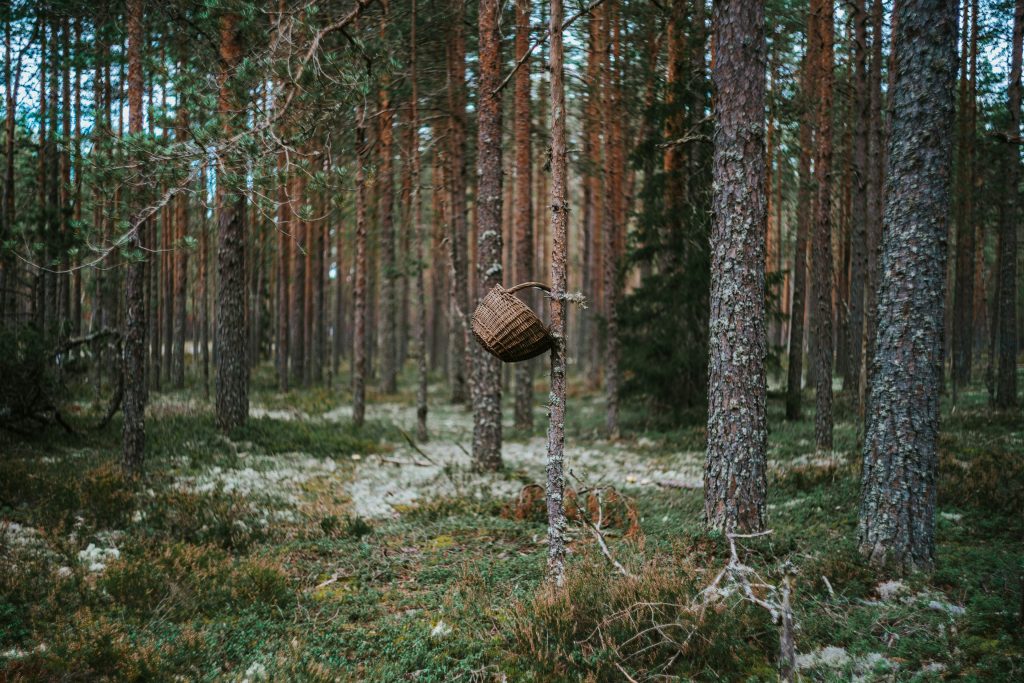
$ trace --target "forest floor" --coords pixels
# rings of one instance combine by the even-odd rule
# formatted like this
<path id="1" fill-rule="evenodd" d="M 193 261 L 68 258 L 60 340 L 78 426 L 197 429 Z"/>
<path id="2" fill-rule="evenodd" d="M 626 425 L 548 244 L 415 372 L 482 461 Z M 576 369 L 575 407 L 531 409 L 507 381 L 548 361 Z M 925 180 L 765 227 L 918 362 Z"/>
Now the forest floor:
<path id="1" fill-rule="evenodd" d="M 72 414 L 79 436 L 52 430 L 26 439 L 0 433 L 0 680 L 190 680 L 547 681 L 652 679 L 775 680 L 778 633 L 767 612 L 725 589 L 711 603 L 703 592 L 729 560 L 726 540 L 701 528 L 704 425 L 666 429 L 642 408 L 624 410 L 624 438 L 611 442 L 602 435 L 603 405 L 599 396 L 576 388 L 568 403 L 567 460 L 576 490 L 602 490 L 600 510 L 588 499 L 591 520 L 599 513 L 611 552 L 631 576 L 621 576 L 602 554 L 579 513 L 571 526 L 571 569 L 566 591 L 556 594 L 542 588 L 547 536 L 542 497 L 546 392 L 538 379 L 534 431 L 525 434 L 506 425 L 505 470 L 479 475 L 470 469 L 471 413 L 447 404 L 442 386 L 431 388 L 431 442 L 411 447 L 415 415 L 411 394 L 372 396 L 365 428 L 352 428 L 347 394 L 320 389 L 276 394 L 268 368 L 256 373 L 251 423 L 225 437 L 217 434 L 210 405 L 186 392 L 154 393 L 148 415 L 146 480 L 129 486 L 118 475 L 119 423 L 90 432 L 98 408 L 84 399 Z M 813 414 L 796 423 L 783 421 L 781 396 L 770 396 L 769 536 L 741 542 L 742 560 L 773 585 L 793 566 L 798 668 L 807 680 L 1021 680 L 1024 676 L 1024 420 L 991 412 L 981 386 L 960 394 L 955 411 L 945 400 L 941 440 L 937 570 L 898 578 L 865 568 L 855 550 L 859 482 L 858 421 L 840 397 L 836 407 L 835 453 L 813 453 Z"/>

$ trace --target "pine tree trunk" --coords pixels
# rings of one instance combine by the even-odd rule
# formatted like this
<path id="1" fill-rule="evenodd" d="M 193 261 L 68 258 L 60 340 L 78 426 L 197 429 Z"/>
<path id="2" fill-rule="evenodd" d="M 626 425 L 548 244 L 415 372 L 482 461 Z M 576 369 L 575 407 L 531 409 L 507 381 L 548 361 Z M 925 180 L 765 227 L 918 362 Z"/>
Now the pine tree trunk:
<path id="1" fill-rule="evenodd" d="M 283 151 L 278 154 L 277 167 L 278 172 L 277 209 L 277 344 L 276 352 L 278 383 L 278 390 L 284 392 L 289 391 L 289 368 L 290 298 L 289 294 L 292 229 L 291 212 L 290 181 L 287 171 L 287 155 Z"/>
<path id="2" fill-rule="evenodd" d="M 448 367 L 452 403 L 465 403 L 469 397 L 467 370 L 467 341 L 469 306 L 468 266 L 469 262 L 466 196 L 466 108 L 465 75 L 466 44 L 464 30 L 464 1 L 451 0 L 450 34 L 447 47 L 448 147 L 447 183 L 450 196 L 449 246 L 451 275 L 449 285 L 449 335 L 448 344 L 449 356 Z"/>
<path id="3" fill-rule="evenodd" d="M 14 223 L 15 215 L 14 159 L 15 111 L 18 86 L 17 80 L 20 80 L 20 62 L 16 70 L 16 75 L 12 80 L 12 57 L 11 53 L 12 23 L 9 16 L 5 24 L 4 60 L 5 116 L 4 179 L 2 208 L 3 228 L 0 232 L 0 241 L 6 241 Z M 16 319 L 16 301 L 12 291 L 15 287 L 15 268 L 14 263 L 5 250 L 0 257 L 0 323 L 5 324 Z"/>
<path id="4" fill-rule="evenodd" d="M 397 370 L 396 322 L 397 318 L 395 279 L 396 268 L 395 229 L 393 213 L 394 201 L 393 140 L 393 122 L 387 82 L 381 84 L 379 96 L 379 145 L 380 161 L 377 174 L 378 178 L 379 198 L 378 216 L 380 255 L 380 290 L 379 349 L 382 393 L 392 394 L 397 391 Z M 387 15 L 382 20 L 382 34 L 384 23 Z"/>
<path id="5" fill-rule="evenodd" d="M 127 270 L 125 290 L 126 310 L 123 345 L 123 367 L 124 395 L 122 408 L 124 417 L 122 437 L 122 468 L 128 476 L 136 477 L 142 474 L 145 443 L 145 408 L 147 400 L 146 369 L 146 308 L 144 296 L 145 269 L 146 263 L 140 252 L 131 257 Z M 142 133 L 143 114 L 142 110 L 143 82 L 141 47 L 144 39 L 142 23 L 143 17 L 142 0 L 130 0 L 127 7 L 129 88 L 129 132 L 134 136 Z M 137 216 L 138 205 L 131 215 L 130 249 L 137 252 L 146 246 L 140 241 L 144 228 Z M 141 198 L 133 193 L 133 202 L 138 204 Z M 142 188 L 136 188 L 141 195 Z"/>
<path id="6" fill-rule="evenodd" d="M 225 431 L 244 425 L 249 413 L 248 385 L 249 381 L 248 343 L 246 328 L 245 243 L 246 208 L 244 195 L 233 193 L 225 181 L 228 175 L 235 172 L 233 161 L 221 154 L 218 159 L 218 201 L 217 357 L 216 409 L 218 427 Z M 230 78 L 241 59 L 236 15 L 227 14 L 220 17 L 220 55 L 221 61 L 219 108 L 225 138 L 235 131 L 234 113 L 239 107 Z"/>
<path id="7" fill-rule="evenodd" d="M 954 123 L 954 93 L 956 73 L 956 5 L 954 0 L 905 0 L 896 7 L 894 43 L 896 54 L 882 255 L 875 362 L 868 408 L 859 528 L 860 551 L 874 565 L 892 564 L 907 569 L 929 569 L 933 564 L 942 341 L 947 227 L 950 213 L 951 138 L 948 134 Z"/>
<path id="8" fill-rule="evenodd" d="M 514 198 L 515 244 L 515 282 L 520 283 L 534 280 L 533 255 L 533 243 L 531 131 L 530 62 L 527 58 L 521 65 L 515 76 L 515 114 L 514 129 L 515 151 Z M 533 375 L 531 363 L 520 363 L 515 366 L 515 424 L 517 429 L 531 431 L 533 427 Z M 531 0 L 516 0 L 516 23 L 515 56 L 517 64 L 525 56 L 529 48 Z M 537 297 L 529 296 L 528 302 L 535 305 Z M 585 333 L 581 326 L 580 334 Z"/>
<path id="9" fill-rule="evenodd" d="M 552 112 L 551 121 L 551 224 L 553 237 L 551 268 L 551 332 L 554 342 L 551 352 L 551 388 L 549 404 L 549 424 L 547 436 L 546 498 L 548 523 L 548 553 L 547 566 L 548 578 L 557 586 L 563 585 L 565 577 L 565 540 L 566 520 L 564 506 L 564 452 L 566 404 L 566 339 L 568 220 L 566 122 L 562 32 L 563 14 L 562 0 L 550 0 L 550 63 Z"/>
<path id="10" fill-rule="evenodd" d="M 305 352 L 305 304 L 306 276 L 307 222 L 300 214 L 305 198 L 305 176 L 301 170 L 292 175 L 290 203 L 291 250 L 293 258 L 290 287 L 290 325 L 289 342 L 291 385 L 298 387 L 304 386 L 306 361 Z"/>
<path id="11" fill-rule="evenodd" d="M 848 343 L 849 354 L 847 371 L 844 376 L 844 389 L 856 408 L 859 404 L 863 356 L 864 302 L 864 286 L 868 245 L 867 228 L 868 212 L 867 208 L 868 136 L 870 112 L 867 79 L 867 29 L 868 17 L 864 0 L 856 0 L 854 16 L 855 25 L 854 102 L 854 122 L 852 159 L 853 169 L 851 207 L 852 230 L 850 240 Z"/>
<path id="12" fill-rule="evenodd" d="M 204 399 L 210 399 L 210 342 L 209 287 L 209 227 L 204 212 L 200 222 L 200 258 L 197 297 L 200 303 L 200 354 Z M 205 164 L 200 176 L 199 188 L 201 193 L 205 196 L 207 185 L 207 174 Z"/>
<path id="13" fill-rule="evenodd" d="M 498 28 L 501 4 L 498 0 L 481 0 L 479 10 L 479 56 L 480 67 L 477 128 L 476 275 L 476 302 L 480 301 L 493 287 L 502 284 L 502 127 L 501 94 L 497 89 L 501 81 L 501 42 Z M 474 412 L 473 456 L 475 468 L 482 470 L 496 470 L 501 468 L 501 362 L 474 342 L 471 355 L 473 370 L 471 386 Z"/>
<path id="14" fill-rule="evenodd" d="M 816 41 L 809 41 L 803 64 L 801 80 L 803 111 L 800 124 L 799 137 L 797 220 L 793 266 L 793 290 L 790 325 L 786 405 L 786 420 L 800 420 L 802 411 L 803 358 L 804 354 L 804 324 L 807 306 L 807 265 L 808 237 L 813 210 L 811 167 L 818 62 Z M 813 13 L 809 13 L 808 24 L 808 34 L 813 36 L 817 19 Z"/>
<path id="15" fill-rule="evenodd" d="M 186 306 L 188 262 L 188 250 L 184 243 L 188 233 L 189 209 L 189 196 L 183 193 L 175 199 L 175 224 L 177 232 L 174 248 L 175 270 L 174 293 L 175 300 L 174 311 L 172 362 L 172 384 L 177 390 L 185 387 L 185 357 L 184 353 L 187 315 Z M 187 106 L 183 102 L 179 104 L 176 137 L 180 140 L 184 140 L 187 133 L 189 123 Z"/>
<path id="16" fill-rule="evenodd" d="M 411 94 L 409 115 L 411 132 L 409 159 L 411 165 L 410 188 L 413 217 L 412 223 L 416 253 L 415 258 L 415 307 L 417 311 L 415 318 L 415 355 L 417 363 L 417 426 L 416 439 L 424 443 L 429 437 L 427 426 L 428 406 L 427 315 L 424 272 L 425 266 L 423 214 L 422 210 L 420 142 L 419 138 L 417 48 L 417 0 L 411 0 L 410 39 L 410 70 Z"/>
<path id="17" fill-rule="evenodd" d="M 365 423 L 365 396 L 367 365 L 367 275 L 368 267 L 366 211 L 366 190 L 365 167 L 369 151 L 366 139 L 366 112 L 364 107 L 360 107 L 357 114 L 356 143 L 356 221 L 355 244 L 354 303 L 352 370 L 353 422 L 359 428 Z"/>
<path id="18" fill-rule="evenodd" d="M 834 7 L 831 0 L 817 0 L 811 11 L 817 14 L 817 30 L 813 38 L 818 44 L 817 56 L 820 62 L 816 92 L 818 107 L 816 138 L 815 175 L 817 182 L 817 200 L 812 241 L 814 293 L 813 338 L 811 361 L 814 365 L 816 403 L 815 426 L 815 445 L 817 451 L 831 451 L 833 446 L 832 391 L 833 357 L 833 322 L 832 293 L 833 287 L 831 175 L 832 161 L 832 130 L 834 69 L 833 65 Z"/>
<path id="19" fill-rule="evenodd" d="M 766 484 L 766 344 L 764 251 L 767 220 L 765 190 L 765 130 L 764 126 L 766 50 L 763 3 L 746 0 L 729 0 L 714 4 L 715 57 L 711 71 L 716 89 L 713 172 L 714 178 L 711 266 L 708 445 L 704 479 L 706 523 L 715 529 L 755 532 L 764 528 Z"/>
<path id="20" fill-rule="evenodd" d="M 1000 224 L 998 285 L 995 292 L 999 302 L 998 369 L 995 406 L 1004 410 L 1017 406 L 1017 316 L 1016 305 L 1017 283 L 1017 239 L 1020 205 L 1020 151 L 1017 144 L 1010 142 L 1005 145 L 1007 164 L 1005 175 L 1006 189 L 1004 196 L 1005 209 Z M 1022 52 L 1024 45 L 1024 0 L 1016 0 L 1015 6 L 1008 92 L 1008 107 L 1010 115 L 1009 135 L 1012 140 L 1020 137 Z"/>
<path id="21" fill-rule="evenodd" d="M 868 79 L 869 97 L 868 166 L 866 194 L 867 252 L 865 286 L 864 357 L 862 364 L 861 398 L 859 402 L 862 415 L 866 412 L 866 399 L 870 394 L 870 381 L 873 364 L 876 322 L 877 318 L 877 293 L 879 278 L 878 265 L 881 240 L 885 166 L 884 157 L 885 130 L 882 120 L 882 110 L 881 71 L 883 59 L 883 9 L 882 0 L 873 0 L 871 14 L 872 38 L 870 70 Z"/>
<path id="22" fill-rule="evenodd" d="M 604 361 L 605 381 L 605 428 L 611 438 L 616 439 L 619 435 L 619 334 L 618 330 L 619 256 L 620 230 L 617 192 L 621 189 L 615 118 L 619 115 L 616 108 L 618 94 L 615 72 L 618 68 L 618 43 L 615 12 L 616 6 L 608 4 L 603 12 L 605 20 L 604 95 L 605 162 L 604 167 L 604 205 L 602 215 L 602 231 L 604 235 L 604 287 L 606 324 Z"/>

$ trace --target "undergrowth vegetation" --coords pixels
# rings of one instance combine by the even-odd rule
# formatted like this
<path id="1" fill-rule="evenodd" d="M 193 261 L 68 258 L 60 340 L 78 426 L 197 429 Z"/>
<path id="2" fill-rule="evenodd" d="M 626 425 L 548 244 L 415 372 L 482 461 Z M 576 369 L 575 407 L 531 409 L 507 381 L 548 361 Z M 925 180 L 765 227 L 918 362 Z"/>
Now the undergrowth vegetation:
<path id="1" fill-rule="evenodd" d="M 319 416 L 343 403 L 324 396 L 302 398 L 306 419 L 260 418 L 228 436 L 218 435 L 206 404 L 166 399 L 152 409 L 146 480 L 136 485 L 122 480 L 117 461 L 120 425 L 73 435 L 54 430 L 28 438 L 0 437 L 0 680 L 231 680 L 606 681 L 668 679 L 771 681 L 777 677 L 778 632 L 767 612 L 734 594 L 710 602 L 702 592 L 729 561 L 726 540 L 701 528 L 702 492 L 627 481 L 600 482 L 628 496 L 620 516 L 638 519 L 638 531 L 626 534 L 626 522 L 606 528 L 611 551 L 630 573 L 623 577 L 607 562 L 585 526 L 573 524 L 571 568 L 565 590 L 555 592 L 543 584 L 546 523 L 528 503 L 482 497 L 439 498 L 404 507 L 390 519 L 365 519 L 354 514 L 346 487 L 365 460 L 386 458 L 404 442 L 397 426 L 373 421 L 361 431 Z M 742 542 L 743 561 L 773 583 L 787 563 L 796 568 L 794 607 L 801 674 L 809 680 L 1013 680 L 1024 666 L 1020 610 L 1024 569 L 1024 435 L 1019 417 L 992 414 L 978 390 L 944 413 L 940 469 L 937 570 L 929 575 L 883 576 L 863 565 L 855 549 L 859 489 L 858 418 L 838 404 L 835 453 L 815 457 L 812 422 L 785 423 L 777 398 L 771 404 L 769 516 L 772 535 Z M 662 431 L 647 429 L 645 411 L 625 412 L 636 459 L 667 459 L 703 448 L 703 427 L 697 423 Z M 570 411 L 569 438 L 601 448 L 600 411 Z M 267 408 L 280 398 L 268 393 L 257 398 Z M 593 396 L 576 395 L 576 405 L 589 406 Z"/>

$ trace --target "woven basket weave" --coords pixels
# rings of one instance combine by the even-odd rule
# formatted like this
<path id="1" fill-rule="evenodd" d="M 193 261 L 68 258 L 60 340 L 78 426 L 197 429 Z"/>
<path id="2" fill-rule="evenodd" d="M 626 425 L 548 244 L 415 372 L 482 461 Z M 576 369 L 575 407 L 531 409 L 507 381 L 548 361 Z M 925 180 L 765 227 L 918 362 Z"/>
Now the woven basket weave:
<path id="1" fill-rule="evenodd" d="M 550 286 L 535 282 L 526 282 L 507 289 L 497 285 L 483 298 L 472 316 L 471 327 L 474 337 L 489 352 L 505 362 L 519 362 L 538 356 L 551 348 L 553 341 L 548 329 L 530 307 L 515 296 L 515 292 L 528 287 L 534 287 L 550 292 Z"/>

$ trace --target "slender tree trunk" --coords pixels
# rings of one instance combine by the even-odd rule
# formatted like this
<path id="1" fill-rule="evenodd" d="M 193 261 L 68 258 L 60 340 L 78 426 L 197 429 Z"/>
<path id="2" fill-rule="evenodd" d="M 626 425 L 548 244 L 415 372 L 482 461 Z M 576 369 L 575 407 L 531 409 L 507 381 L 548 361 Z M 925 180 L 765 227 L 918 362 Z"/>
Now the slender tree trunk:
<path id="1" fill-rule="evenodd" d="M 124 394 L 122 410 L 124 415 L 123 430 L 122 468 L 128 476 L 138 476 L 142 473 L 145 443 L 145 408 L 147 400 L 146 369 L 146 303 L 144 298 L 145 260 L 140 252 L 130 259 L 127 271 L 125 295 L 126 305 L 125 329 L 123 344 L 123 368 Z M 129 133 L 136 136 L 142 133 L 143 114 L 142 110 L 143 82 L 141 47 L 144 40 L 143 27 L 143 6 L 141 0 L 130 0 L 127 7 L 129 88 Z M 133 210 L 131 221 L 131 236 L 129 242 L 131 249 L 138 252 L 146 246 L 140 241 L 144 228 Z M 133 193 L 133 203 L 140 204 L 140 197 Z M 142 188 L 136 188 L 141 195 Z"/>
<path id="2" fill-rule="evenodd" d="M 245 424 L 249 410 L 249 369 L 245 311 L 245 223 L 245 195 L 232 192 L 228 184 L 228 176 L 235 172 L 233 161 L 221 153 L 218 158 L 218 208 L 217 359 L 216 411 L 218 427 L 225 431 Z M 220 17 L 220 55 L 221 61 L 220 88 L 218 108 L 226 138 L 235 130 L 234 113 L 239 107 L 231 78 L 242 57 L 236 15 L 226 14 Z"/>
<path id="3" fill-rule="evenodd" d="M 605 238 L 604 251 L 604 286 L 606 323 L 604 360 L 606 409 L 605 426 L 610 437 L 614 439 L 619 437 L 619 368 L 618 295 L 620 287 L 619 231 L 625 230 L 619 221 L 618 203 L 621 199 L 615 195 L 621 188 L 616 127 L 618 91 L 615 75 L 619 62 L 617 28 L 615 12 L 617 5 L 607 5 L 604 10 L 606 37 L 604 67 L 604 125 L 605 133 L 604 204 L 602 215 L 602 229 Z"/>
<path id="4" fill-rule="evenodd" d="M 476 275 L 476 302 L 480 301 L 492 288 L 502 284 L 502 143 L 501 94 L 497 89 L 501 81 L 501 43 L 499 29 L 500 0 L 481 0 L 479 10 L 479 31 L 480 73 L 477 128 Z M 475 467 L 481 470 L 496 470 L 501 468 L 501 362 L 477 344 L 472 344 L 473 379 L 471 384 L 474 413 L 473 457 Z"/>
<path id="5" fill-rule="evenodd" d="M 379 346 L 381 391 L 390 395 L 397 391 L 397 350 L 396 329 L 397 317 L 396 294 L 396 276 L 397 270 L 394 217 L 394 180 L 393 161 L 394 149 L 393 116 L 391 109 L 388 80 L 383 78 L 379 94 L 379 146 L 380 160 L 377 174 L 379 195 L 378 216 L 380 256 L 380 293 Z M 387 20 L 387 9 L 381 20 L 381 33 L 383 38 Z"/>
<path id="6" fill-rule="evenodd" d="M 865 287 L 864 356 L 862 366 L 861 399 L 859 403 L 862 413 L 866 412 L 866 399 L 870 394 L 870 379 L 873 366 L 875 335 L 877 316 L 877 293 L 879 279 L 878 264 L 881 241 L 885 164 L 885 130 L 882 120 L 883 101 L 881 87 L 881 71 L 883 59 L 883 9 L 882 0 L 873 0 L 871 13 L 872 35 L 871 60 L 869 78 L 869 116 L 867 194 L 866 218 L 867 228 L 867 253 Z"/>
<path id="7" fill-rule="evenodd" d="M 409 115 L 411 132 L 409 159 L 411 166 L 410 186 L 415 247 L 415 306 L 417 313 L 415 320 L 415 355 L 417 363 L 417 440 L 424 443 L 429 437 L 427 426 L 428 402 L 427 321 L 428 310 L 426 305 L 425 282 L 424 224 L 423 220 L 420 172 L 421 168 L 418 109 L 419 105 L 417 59 L 417 0 L 411 0 L 410 39 L 410 70 L 411 94 Z"/>
<path id="8" fill-rule="evenodd" d="M 200 356 L 204 399 L 210 399 L 210 333 L 209 296 L 209 226 L 204 213 L 200 221 L 200 260 L 198 276 L 198 286 L 197 297 L 200 303 Z M 200 176 L 199 190 L 205 199 L 207 192 L 207 168 L 205 164 Z"/>
<path id="9" fill-rule="evenodd" d="M 189 209 L 189 196 L 184 193 L 175 198 L 175 226 L 177 231 L 173 254 L 175 261 L 174 295 L 175 299 L 174 314 L 172 362 L 172 383 L 175 388 L 182 389 L 185 383 L 185 357 L 184 352 L 187 316 L 186 303 L 188 264 L 188 250 L 184 243 L 188 233 Z M 187 134 L 189 124 L 188 109 L 184 102 L 179 103 L 176 138 L 183 141 Z"/>
<path id="10" fill-rule="evenodd" d="M 6 241 L 14 223 L 15 214 L 14 207 L 14 163 L 15 105 L 18 87 L 13 81 L 20 76 L 20 64 L 15 70 L 17 76 L 12 80 L 12 56 L 11 52 L 12 24 L 10 16 L 5 23 L 4 58 L 5 118 L 5 168 L 2 212 L 3 228 L 0 232 L 0 241 Z M 7 323 L 16 319 L 15 300 L 11 292 L 15 287 L 15 272 L 14 263 L 4 251 L 0 258 L 0 323 Z"/>
<path id="11" fill-rule="evenodd" d="M 815 302 L 813 324 L 812 362 L 815 366 L 814 372 L 816 400 L 815 431 L 815 443 L 817 451 L 831 451 L 833 443 L 832 394 L 833 349 L 832 302 L 833 267 L 832 262 L 832 211 L 831 192 L 833 89 L 834 77 L 833 54 L 834 26 L 834 7 L 831 0 L 817 0 L 813 13 L 818 13 L 817 31 L 813 38 L 818 44 L 818 56 L 820 63 L 816 96 L 818 107 L 815 166 L 817 185 L 817 202 L 812 246 Z"/>
<path id="12" fill-rule="evenodd" d="M 291 383 L 296 387 L 304 386 L 306 357 L 305 322 L 306 259 L 308 222 L 301 214 L 305 198 L 305 177 L 300 169 L 291 179 L 290 215 L 291 219 L 292 241 L 291 250 L 293 257 L 291 277 L 290 326 L 289 350 L 290 356 Z"/>
<path id="13" fill-rule="evenodd" d="M 449 375 L 452 403 L 465 403 L 469 397 L 467 374 L 467 339 L 469 302 L 468 266 L 469 262 L 466 196 L 466 108 L 465 75 L 466 44 L 464 30 L 464 1 L 451 0 L 450 34 L 447 47 L 447 91 L 449 115 L 447 182 L 451 200 L 449 204 L 450 217 L 449 248 L 452 274 L 449 285 Z"/>
<path id="14" fill-rule="evenodd" d="M 708 445 L 704 479 L 706 521 L 711 527 L 729 531 L 756 532 L 764 529 L 767 442 L 766 405 L 765 245 L 766 211 L 765 186 L 765 130 L 764 125 L 766 49 L 763 2 L 744 0 L 727 0 L 714 5 L 715 56 L 711 72 L 716 88 L 713 174 L 714 178 L 711 266 Z"/>
<path id="15" fill-rule="evenodd" d="M 568 220 L 566 122 L 562 32 L 563 14 L 562 0 L 550 0 L 550 63 L 552 112 L 551 123 L 551 221 L 553 241 L 551 267 L 552 282 L 551 303 L 551 332 L 554 342 L 551 352 L 551 389 L 549 403 L 549 423 L 547 441 L 547 467 L 546 494 L 548 525 L 548 578 L 557 586 L 563 585 L 565 577 L 565 538 L 566 520 L 564 508 L 564 452 L 566 404 L 566 340 Z"/>
<path id="16" fill-rule="evenodd" d="M 894 43 L 896 54 L 882 255 L 875 365 L 868 408 L 859 528 L 860 551 L 873 565 L 892 564 L 908 569 L 926 569 L 933 566 L 939 412 L 947 225 L 950 213 L 951 129 L 953 125 L 956 70 L 956 0 L 904 0 L 896 6 Z"/>
<path id="17" fill-rule="evenodd" d="M 786 403 L 786 420 L 797 420 L 801 419 L 804 345 L 804 323 L 806 314 L 807 276 L 807 244 L 813 210 L 811 164 L 814 129 L 817 58 L 816 42 L 809 39 L 801 76 L 803 112 L 800 124 L 799 137 L 797 220 L 793 266 L 793 292 L 791 312 Z M 816 18 L 814 13 L 809 13 L 808 35 L 814 35 Z"/>
<path id="18" fill-rule="evenodd" d="M 534 280 L 533 243 L 531 132 L 531 100 L 530 96 L 531 80 L 529 59 L 524 57 L 529 49 L 531 0 L 516 0 L 516 26 L 515 53 L 516 61 L 524 60 L 515 76 L 515 114 L 514 129 L 515 151 L 514 197 L 515 245 L 515 279 L 517 283 Z M 518 363 L 515 368 L 515 424 L 518 429 L 529 431 L 533 428 L 533 371 L 530 363 Z M 536 298 L 531 296 L 529 301 L 536 304 Z M 581 327 L 580 334 L 585 333 Z"/>
<path id="19" fill-rule="evenodd" d="M 844 376 L 844 391 L 849 395 L 855 406 L 859 406 L 863 356 L 864 298 L 864 282 L 867 265 L 867 218 L 868 133 L 870 113 L 867 79 L 867 30 L 868 16 L 864 0 L 856 0 L 854 15 L 855 29 L 855 44 L 853 110 L 854 121 L 852 158 L 853 168 L 851 206 L 851 218 L 849 290 L 848 341 L 849 354 L 847 371 Z"/>
<path id="20" fill-rule="evenodd" d="M 1005 208 L 1000 224 L 998 284 L 995 293 L 999 302 L 998 367 L 995 404 L 998 408 L 1005 409 L 1017 407 L 1017 317 L 1016 305 L 1017 283 L 1017 236 L 1020 206 L 1020 151 L 1017 144 L 1007 143 L 1005 147 L 1007 166 L 1005 174 L 1007 188 L 1004 197 Z M 1016 0 L 1015 6 L 1011 52 L 1011 66 L 1008 86 L 1009 134 L 1012 139 L 1020 137 L 1021 111 L 1021 97 L 1022 49 L 1024 45 L 1024 0 Z"/>
<path id="21" fill-rule="evenodd" d="M 367 365 L 367 275 L 368 267 L 367 244 L 365 167 L 369 150 L 366 139 L 366 109 L 361 106 L 357 112 L 356 145 L 357 154 L 356 163 L 356 212 L 353 344 L 352 365 L 353 421 L 358 428 L 364 424 L 365 416 L 365 396 Z"/>
<path id="22" fill-rule="evenodd" d="M 74 184 L 74 201 L 73 220 L 78 224 L 82 219 L 82 180 L 83 170 L 81 144 L 82 137 L 81 124 L 81 76 L 82 68 L 79 64 L 75 70 L 74 95 L 74 137 L 72 146 L 73 152 Z M 71 296 L 71 323 L 73 337 L 81 336 L 83 317 L 82 304 L 83 300 L 82 273 L 80 257 L 76 257 L 73 262 L 76 267 L 72 275 Z M 76 55 L 82 52 L 81 31 L 81 19 L 74 19 L 74 49 Z M 3 315 L 2 293 L 0 293 L 0 322 Z M 4 266 L 0 260 L 0 270 Z M 4 287 L 0 281 L 0 288 Z"/>
<path id="23" fill-rule="evenodd" d="M 286 153 L 282 151 L 278 154 L 277 231 L 277 359 L 278 389 L 284 392 L 289 391 L 289 366 L 290 298 L 289 294 L 291 247 L 293 226 L 291 213 L 290 180 L 288 176 Z"/>

